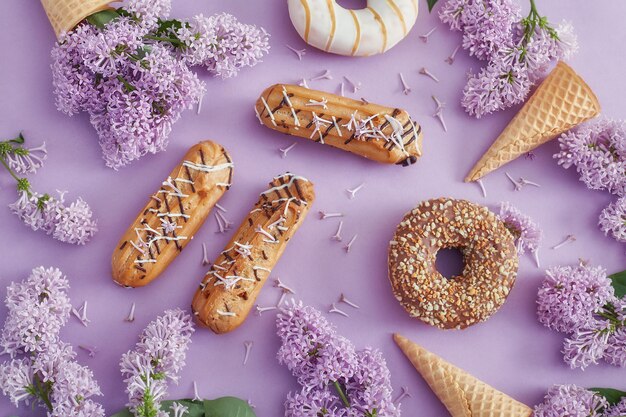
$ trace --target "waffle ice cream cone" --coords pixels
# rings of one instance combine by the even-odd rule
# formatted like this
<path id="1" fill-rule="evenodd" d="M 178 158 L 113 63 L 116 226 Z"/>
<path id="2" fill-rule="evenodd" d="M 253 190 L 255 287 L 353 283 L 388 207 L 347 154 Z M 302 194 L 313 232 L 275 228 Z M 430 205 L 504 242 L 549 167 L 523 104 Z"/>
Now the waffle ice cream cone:
<path id="1" fill-rule="evenodd" d="M 106 9 L 113 0 L 41 0 L 43 6 L 57 37 L 62 33 L 72 30 L 77 24 L 90 15 L 98 11 Z"/>
<path id="2" fill-rule="evenodd" d="M 592 90 L 574 70 L 563 62 L 559 62 L 556 66 L 499 136 L 488 150 L 476 164 L 465 179 L 466 182 L 475 181 L 522 155 L 527 153 L 564 132 L 585 121 L 598 115 L 600 111 L 600 106 L 598 100 Z"/>
<path id="3" fill-rule="evenodd" d="M 513 399 L 451 364 L 400 335 L 395 334 L 394 339 L 397 344 L 448 410 L 452 417 L 530 417 L 533 411 L 527 406 Z"/>

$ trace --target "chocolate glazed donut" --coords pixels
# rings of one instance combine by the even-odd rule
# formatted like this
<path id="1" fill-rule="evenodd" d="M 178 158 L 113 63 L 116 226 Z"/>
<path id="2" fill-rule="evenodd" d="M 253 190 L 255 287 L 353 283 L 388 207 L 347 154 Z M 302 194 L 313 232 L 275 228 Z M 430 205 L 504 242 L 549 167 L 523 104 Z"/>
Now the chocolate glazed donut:
<path id="1" fill-rule="evenodd" d="M 399 225 L 389 247 L 388 261 L 390 281 L 396 298 L 410 315 L 434 326 L 447 329 L 461 329 L 486 320 L 502 306 L 515 282 L 518 265 L 518 256 L 513 236 L 498 217 L 486 208 L 463 200 L 441 198 L 423 202 L 405 216 Z M 447 278 L 437 271 L 435 264 L 438 251 L 445 248 L 459 248 L 464 255 L 464 268 L 461 276 Z"/>

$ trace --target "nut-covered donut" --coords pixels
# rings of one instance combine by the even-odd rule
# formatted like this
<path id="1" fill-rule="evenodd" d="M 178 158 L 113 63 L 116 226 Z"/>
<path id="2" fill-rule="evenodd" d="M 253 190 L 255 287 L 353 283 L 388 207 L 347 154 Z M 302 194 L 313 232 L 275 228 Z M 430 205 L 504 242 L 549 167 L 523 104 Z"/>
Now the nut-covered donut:
<path id="1" fill-rule="evenodd" d="M 399 225 L 389 247 L 388 261 L 389 277 L 395 297 L 410 315 L 434 326 L 446 329 L 461 329 L 486 320 L 502 306 L 514 284 L 518 266 L 518 256 L 513 236 L 498 217 L 486 208 L 464 200 L 441 198 L 422 202 L 405 216 Z M 435 263 L 438 251 L 445 248 L 457 248 L 463 253 L 464 268 L 461 276 L 447 278 L 437 271 Z"/>

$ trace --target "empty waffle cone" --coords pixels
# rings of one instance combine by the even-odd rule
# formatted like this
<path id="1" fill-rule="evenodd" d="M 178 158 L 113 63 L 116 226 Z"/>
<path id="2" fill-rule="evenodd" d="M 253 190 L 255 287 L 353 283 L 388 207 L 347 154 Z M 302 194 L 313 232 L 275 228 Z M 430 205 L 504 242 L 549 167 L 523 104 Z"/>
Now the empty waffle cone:
<path id="1" fill-rule="evenodd" d="M 400 335 L 395 334 L 394 339 L 397 344 L 448 410 L 453 417 L 528 417 L 533 413 L 530 408 L 477 379 L 469 374 Z"/>
<path id="2" fill-rule="evenodd" d="M 591 89 L 575 71 L 563 62 L 559 62 L 556 66 L 499 136 L 488 150 L 476 164 L 465 179 L 466 182 L 475 181 L 522 155 L 553 139 L 562 133 L 585 121 L 598 115 L 600 111 L 600 106 L 597 98 Z"/>
<path id="3" fill-rule="evenodd" d="M 43 6 L 57 37 L 62 33 L 70 31 L 84 19 L 94 13 L 106 9 L 113 0 L 40 0 Z"/>

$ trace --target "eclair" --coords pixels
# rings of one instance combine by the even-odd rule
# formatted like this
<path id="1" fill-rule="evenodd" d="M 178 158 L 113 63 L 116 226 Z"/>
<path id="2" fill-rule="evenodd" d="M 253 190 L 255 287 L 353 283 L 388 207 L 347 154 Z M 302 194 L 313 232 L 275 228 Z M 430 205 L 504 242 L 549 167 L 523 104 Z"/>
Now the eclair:
<path id="1" fill-rule="evenodd" d="M 192 300 L 192 310 L 197 322 L 218 334 L 232 331 L 242 324 L 250 312 L 266 280 L 285 249 L 287 244 L 304 220 L 315 197 L 313 184 L 305 178 L 288 173 L 273 179 L 268 190 L 262 192 L 258 201 L 246 217 L 241 225 L 204 277 Z"/>
<path id="2" fill-rule="evenodd" d="M 156 193 L 152 195 L 145 206 L 118 242 L 112 257 L 112 277 L 115 282 L 126 287 L 138 287 L 146 285 L 155 279 L 178 255 L 189 242 L 206 219 L 213 207 L 231 185 L 233 166 L 230 156 L 222 146 L 210 141 L 205 141 L 192 146 L 182 160 L 172 171 Z"/>
<path id="3" fill-rule="evenodd" d="M 414 122 L 406 111 L 352 99 L 329 93 L 293 85 L 277 84 L 265 89 L 255 104 L 256 115 L 260 123 L 274 130 L 314 141 L 348 151 L 369 159 L 383 163 L 407 166 L 415 163 L 422 153 L 422 128 Z"/>

